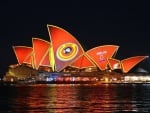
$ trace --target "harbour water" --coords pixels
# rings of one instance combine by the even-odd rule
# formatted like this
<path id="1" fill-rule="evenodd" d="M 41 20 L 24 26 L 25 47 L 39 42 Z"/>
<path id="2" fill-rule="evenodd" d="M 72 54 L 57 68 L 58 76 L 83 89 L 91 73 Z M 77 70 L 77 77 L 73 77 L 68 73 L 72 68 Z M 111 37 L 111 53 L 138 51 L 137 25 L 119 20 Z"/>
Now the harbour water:
<path id="1" fill-rule="evenodd" d="M 34 85 L 36 84 L 32 85 L 12 85 L 0 86 L 0 113 L 118 113 L 127 112 L 131 113 L 132 112 L 145 113 L 149 113 L 150 111 L 150 84 L 97 84 L 99 85 L 91 84 L 56 84 L 42 84 Z"/>

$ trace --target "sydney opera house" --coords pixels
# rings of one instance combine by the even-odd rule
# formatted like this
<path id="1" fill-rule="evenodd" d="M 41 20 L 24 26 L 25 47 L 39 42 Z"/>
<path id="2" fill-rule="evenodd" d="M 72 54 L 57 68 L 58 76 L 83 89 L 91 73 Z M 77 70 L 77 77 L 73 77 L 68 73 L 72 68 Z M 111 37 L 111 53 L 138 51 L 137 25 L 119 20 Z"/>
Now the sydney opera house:
<path id="1" fill-rule="evenodd" d="M 12 47 L 16 56 L 17 61 L 18 61 L 16 65 L 11 65 L 4 79 L 8 79 L 11 78 L 11 80 L 18 79 L 25 79 L 34 77 L 35 78 L 39 80 L 45 80 L 50 81 L 58 79 L 61 81 L 63 79 L 67 80 L 69 79 L 73 80 L 84 78 L 81 80 L 85 80 L 89 79 L 89 75 L 90 76 L 94 76 L 94 74 L 96 78 L 92 77 L 91 79 L 97 80 L 97 76 L 101 76 L 104 73 L 114 73 L 116 69 L 117 70 L 123 74 L 129 73 L 132 68 L 133 68 L 148 57 L 149 56 L 132 56 L 128 58 L 121 60 L 115 58 L 115 54 L 116 55 L 119 48 L 119 46 L 117 45 L 101 45 L 93 48 L 87 51 L 84 50 L 84 49 L 77 39 L 68 32 L 62 28 L 52 25 L 47 25 L 49 35 L 50 39 L 50 42 L 36 37 L 33 37 L 31 41 L 32 41 L 32 47 L 22 46 L 14 46 Z M 60 77 L 53 77 L 57 74 L 55 73 L 60 74 L 61 73 Z M 88 77 L 85 77 L 86 74 Z M 114 74 L 117 75 L 117 73 Z M 75 77 L 77 78 L 72 78 Z"/>

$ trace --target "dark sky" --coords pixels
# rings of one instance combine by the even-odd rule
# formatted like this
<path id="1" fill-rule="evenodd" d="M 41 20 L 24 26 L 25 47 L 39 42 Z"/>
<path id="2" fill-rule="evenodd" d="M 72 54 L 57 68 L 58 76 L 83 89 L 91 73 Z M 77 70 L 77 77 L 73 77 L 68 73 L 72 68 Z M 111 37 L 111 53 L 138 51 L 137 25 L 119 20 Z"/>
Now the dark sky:
<path id="1" fill-rule="evenodd" d="M 18 46 L 20 45 L 25 46 L 32 46 L 32 37 L 36 37 L 44 39 L 49 41 L 49 37 L 47 28 L 47 24 L 55 25 L 63 28 L 69 32 L 76 37 L 86 51 L 87 50 L 97 46 L 110 44 L 119 45 L 120 47 L 117 54 L 116 58 L 120 59 L 120 60 L 128 57 L 140 55 L 150 55 L 150 43 L 149 39 L 150 35 L 150 10 L 149 3 L 138 1 L 133 2 L 128 1 L 122 2 L 122 0 L 115 1 L 111 0 L 107 0 L 95 2 L 87 2 L 80 0 L 80 2 L 77 0 L 69 0 L 66 2 L 59 0 L 49 0 L 49 2 L 45 2 L 33 1 L 27 2 L 10 0 L 6 0 L 0 3 L 0 52 L 1 50 L 0 59 L 1 57 L 0 66 L 0 72 L 2 75 L 10 64 L 16 64 L 17 62 L 14 52 L 12 48 L 13 45 Z"/>

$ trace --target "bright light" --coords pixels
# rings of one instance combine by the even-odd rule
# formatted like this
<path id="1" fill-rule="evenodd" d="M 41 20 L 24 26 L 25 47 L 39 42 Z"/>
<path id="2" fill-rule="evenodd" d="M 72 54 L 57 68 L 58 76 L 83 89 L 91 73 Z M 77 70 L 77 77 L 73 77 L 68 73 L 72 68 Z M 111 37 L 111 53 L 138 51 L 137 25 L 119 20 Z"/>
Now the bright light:
<path id="1" fill-rule="evenodd" d="M 107 84 L 109 81 L 110 80 L 106 77 L 105 76 L 104 80 Z"/>

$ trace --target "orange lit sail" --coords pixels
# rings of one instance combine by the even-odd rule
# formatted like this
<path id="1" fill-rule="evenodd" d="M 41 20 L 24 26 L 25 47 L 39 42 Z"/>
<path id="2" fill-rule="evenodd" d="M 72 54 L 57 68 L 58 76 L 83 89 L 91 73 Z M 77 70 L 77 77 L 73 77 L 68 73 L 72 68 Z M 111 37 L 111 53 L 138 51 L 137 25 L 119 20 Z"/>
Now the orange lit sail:
<path id="1" fill-rule="evenodd" d="M 81 56 L 70 65 L 73 67 L 78 68 L 83 69 L 81 68 L 95 67 L 95 64 L 84 54 Z"/>
<path id="2" fill-rule="evenodd" d="M 59 27 L 51 25 L 46 26 L 48 27 L 49 34 L 52 46 L 52 50 L 51 50 L 53 55 L 50 56 L 54 58 L 55 70 L 55 71 L 59 71 L 58 72 L 65 68 L 67 66 L 78 57 L 84 52 L 84 51 L 80 44 L 75 38 L 75 37 L 70 34 L 70 33 Z"/>
<path id="3" fill-rule="evenodd" d="M 47 57 L 49 50 L 50 46 L 50 42 L 37 38 L 32 38 L 33 49 L 34 55 L 34 64 L 36 69 L 38 69 L 41 64 L 41 63 L 45 63 L 43 61 L 45 58 L 46 56 L 47 60 L 47 65 L 49 62 L 48 61 L 48 57 L 47 59 L 48 55 Z"/>
<path id="4" fill-rule="evenodd" d="M 118 60 L 113 58 L 109 58 L 108 61 L 109 66 L 111 70 L 120 69 L 121 69 L 121 67 L 120 60 Z"/>
<path id="5" fill-rule="evenodd" d="M 133 57 L 127 58 L 121 61 L 122 69 L 123 73 L 127 73 L 128 72 L 136 65 L 145 59 L 149 57 L 147 56 L 137 56 Z"/>
<path id="6" fill-rule="evenodd" d="M 107 63 L 108 65 L 107 59 L 112 57 L 117 51 L 119 47 L 120 46 L 112 45 L 105 45 L 103 46 L 99 46 L 87 51 L 88 52 L 86 52 L 89 57 L 89 59 L 90 57 L 92 61 L 98 66 L 100 70 L 104 70 L 107 69 Z"/>
<path id="7" fill-rule="evenodd" d="M 13 49 L 17 58 L 19 64 L 21 64 L 26 63 L 31 64 L 32 60 L 31 62 L 31 56 L 33 49 L 31 47 L 23 46 L 13 46 Z"/>
<path id="8" fill-rule="evenodd" d="M 50 58 L 49 53 L 48 51 L 45 57 L 41 63 L 40 65 L 42 66 L 46 66 L 50 67 Z"/>

